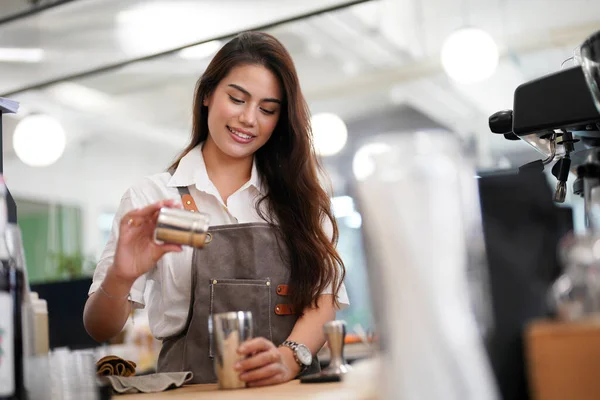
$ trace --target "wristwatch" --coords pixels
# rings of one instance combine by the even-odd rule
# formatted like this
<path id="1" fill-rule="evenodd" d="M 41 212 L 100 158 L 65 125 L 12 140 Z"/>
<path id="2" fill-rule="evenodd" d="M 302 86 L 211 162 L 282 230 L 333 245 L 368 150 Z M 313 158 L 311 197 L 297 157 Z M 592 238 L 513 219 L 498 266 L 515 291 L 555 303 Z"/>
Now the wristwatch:
<path id="1" fill-rule="evenodd" d="M 292 341 L 284 341 L 280 346 L 285 346 L 289 348 L 293 351 L 295 360 L 300 367 L 301 368 L 300 373 L 302 373 L 308 369 L 311 366 L 313 357 L 311 352 L 309 348 L 302 344 Z"/>

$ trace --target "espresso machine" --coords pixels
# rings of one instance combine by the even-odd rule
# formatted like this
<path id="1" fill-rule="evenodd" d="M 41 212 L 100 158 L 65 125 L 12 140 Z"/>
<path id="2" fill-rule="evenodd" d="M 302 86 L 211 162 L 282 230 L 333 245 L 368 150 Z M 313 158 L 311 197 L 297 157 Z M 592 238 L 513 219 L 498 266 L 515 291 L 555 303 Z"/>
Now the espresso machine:
<path id="1" fill-rule="evenodd" d="M 559 203 L 564 202 L 567 190 L 567 180 L 570 172 L 577 176 L 572 188 L 575 194 L 583 196 L 585 207 L 586 225 L 593 229 L 595 224 L 592 215 L 594 204 L 600 205 L 600 118 L 600 30 L 587 39 L 575 52 L 573 58 L 575 66 L 522 84 L 515 90 L 513 109 L 500 111 L 488 118 L 491 132 L 504 135 L 507 140 L 522 140 L 542 154 L 543 158 L 521 166 L 519 172 L 543 171 L 545 166 L 553 163 L 552 173 L 557 179 L 553 200 Z"/>
<path id="2" fill-rule="evenodd" d="M 518 173 L 492 174 L 479 180 L 482 215 L 490 277 L 495 329 L 489 348 L 489 355 L 503 399 L 530 399 L 523 335 L 524 328 L 531 320 L 557 316 L 557 311 L 547 299 L 553 285 L 565 270 L 565 261 L 560 255 L 564 240 L 573 229 L 573 216 L 570 207 L 560 207 L 558 203 L 564 202 L 568 189 L 584 198 L 586 233 L 597 233 L 600 229 L 600 110 L 600 30 L 586 39 L 574 53 L 574 66 L 522 84 L 515 89 L 513 109 L 496 112 L 488 119 L 492 133 L 503 135 L 506 140 L 522 140 L 541 154 L 541 158 L 518 167 Z M 557 183 L 550 183 L 543 172 L 549 167 Z M 567 186 L 568 178 L 575 176 L 572 187 Z M 583 241 L 578 251 L 588 243 Z"/>

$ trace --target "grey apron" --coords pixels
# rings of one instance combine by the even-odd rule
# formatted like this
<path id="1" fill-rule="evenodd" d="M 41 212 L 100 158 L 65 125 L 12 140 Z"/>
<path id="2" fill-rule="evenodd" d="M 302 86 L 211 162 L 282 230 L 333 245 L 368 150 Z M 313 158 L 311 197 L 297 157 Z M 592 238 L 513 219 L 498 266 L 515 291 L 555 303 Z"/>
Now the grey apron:
<path id="1" fill-rule="evenodd" d="M 163 340 L 157 367 L 158 372 L 193 371 L 194 377 L 190 383 L 213 383 L 217 381 L 213 363 L 213 342 L 207 324 L 212 313 L 235 311 L 252 311 L 255 337 L 265 337 L 278 346 L 289 336 L 298 318 L 289 302 L 288 287 L 290 269 L 286 259 L 285 246 L 276 229 L 265 223 L 245 223 L 210 227 L 205 247 L 193 251 L 191 274 L 191 302 L 186 325 L 182 332 Z M 187 187 L 178 187 L 185 210 L 198 211 Z M 319 364 L 315 356 L 312 367 L 306 373 L 318 372 Z"/>

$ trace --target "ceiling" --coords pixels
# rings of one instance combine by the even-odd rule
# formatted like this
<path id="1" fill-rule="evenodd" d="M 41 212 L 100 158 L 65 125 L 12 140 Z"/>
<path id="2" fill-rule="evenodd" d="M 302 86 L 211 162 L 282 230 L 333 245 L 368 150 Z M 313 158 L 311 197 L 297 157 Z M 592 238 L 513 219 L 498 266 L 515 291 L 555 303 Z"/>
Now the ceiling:
<path id="1" fill-rule="evenodd" d="M 189 135 L 191 120 L 191 101 L 195 82 L 222 41 L 194 48 L 196 55 L 180 48 L 215 38 L 223 38 L 242 30 L 265 26 L 286 45 L 296 63 L 304 93 L 313 113 L 325 111 L 337 113 L 349 123 L 351 135 L 378 134 L 376 120 L 396 115 L 411 116 L 406 110 L 415 110 L 431 122 L 477 142 L 480 165 L 488 167 L 506 159 L 520 162 L 536 155 L 523 143 L 509 142 L 488 132 L 487 119 L 494 111 L 512 107 L 512 96 L 516 86 L 528 80 L 559 70 L 562 63 L 587 36 L 600 28 L 600 2 L 587 0 L 375 0 L 310 17 L 276 24 L 313 11 L 348 3 L 348 1 L 294 0 L 147 1 L 79 0 L 3 25 L 0 31 L 0 47 L 23 47 L 43 49 L 43 59 L 36 62 L 0 62 L 0 96 L 8 94 L 23 105 L 20 115 L 5 123 L 5 159 L 15 158 L 10 142 L 10 134 L 18 118 L 30 112 L 46 112 L 60 119 L 68 134 L 67 152 L 89 142 L 139 142 L 173 151 L 182 148 Z M 485 28 L 499 44 L 502 56 L 496 75 L 485 82 L 468 86 L 454 84 L 443 74 L 439 61 L 440 48 L 447 35 L 464 24 Z M 12 1 L 15 10 L 27 2 Z M 148 59 L 129 63 L 140 56 Z M 361 126 L 360 134 L 352 126 Z"/>

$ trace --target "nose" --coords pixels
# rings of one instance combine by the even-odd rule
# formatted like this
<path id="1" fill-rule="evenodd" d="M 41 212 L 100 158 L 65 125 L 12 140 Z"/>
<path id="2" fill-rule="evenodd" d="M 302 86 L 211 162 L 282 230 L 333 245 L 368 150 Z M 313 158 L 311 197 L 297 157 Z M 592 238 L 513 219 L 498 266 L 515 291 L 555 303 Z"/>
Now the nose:
<path id="1" fill-rule="evenodd" d="M 240 122 L 245 125 L 251 127 L 253 127 L 256 123 L 256 110 L 252 107 L 246 107 L 241 113 L 239 117 Z"/>

